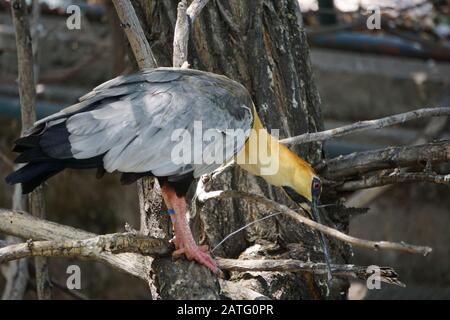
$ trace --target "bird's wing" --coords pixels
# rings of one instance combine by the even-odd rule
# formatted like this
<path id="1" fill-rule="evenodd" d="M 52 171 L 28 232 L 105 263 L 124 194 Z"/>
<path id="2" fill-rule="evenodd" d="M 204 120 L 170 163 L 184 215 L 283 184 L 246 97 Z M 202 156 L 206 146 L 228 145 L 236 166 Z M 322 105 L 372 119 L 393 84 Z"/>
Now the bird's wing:
<path id="1" fill-rule="evenodd" d="M 101 101 L 106 99 L 110 100 L 115 97 L 125 96 L 126 95 L 137 91 L 141 91 L 147 89 L 141 85 L 147 83 L 166 83 L 180 78 L 182 74 L 174 72 L 166 72 L 171 70 L 175 72 L 175 68 L 161 68 L 157 69 L 146 69 L 134 74 L 129 75 L 119 76 L 104 83 L 98 86 L 88 93 L 79 99 L 79 103 L 75 104 L 36 122 L 31 130 L 35 129 L 43 124 L 48 122 L 66 118 L 79 112 L 88 111 L 94 109 Z"/>
<path id="2" fill-rule="evenodd" d="M 90 102 L 80 109 L 65 111 L 42 122 L 51 125 L 64 120 L 69 136 L 71 155 L 76 159 L 87 159 L 102 155 L 104 168 L 109 172 L 117 170 L 123 172 L 151 172 L 156 176 L 178 176 L 190 172 L 196 177 L 214 170 L 227 161 L 243 147 L 253 121 L 251 100 L 246 90 L 240 85 L 226 78 L 203 73 L 185 71 L 181 72 L 165 69 L 157 69 L 158 76 L 154 75 L 155 71 L 114 79 L 97 88 L 81 99 L 80 104 Z M 45 146 L 45 139 L 41 139 L 44 151 L 52 156 L 59 157 L 53 145 Z M 204 155 L 208 155 L 216 161 L 205 161 Z M 241 135 L 234 137 L 236 130 L 241 130 Z M 218 153 L 223 155 L 215 157 Z"/>

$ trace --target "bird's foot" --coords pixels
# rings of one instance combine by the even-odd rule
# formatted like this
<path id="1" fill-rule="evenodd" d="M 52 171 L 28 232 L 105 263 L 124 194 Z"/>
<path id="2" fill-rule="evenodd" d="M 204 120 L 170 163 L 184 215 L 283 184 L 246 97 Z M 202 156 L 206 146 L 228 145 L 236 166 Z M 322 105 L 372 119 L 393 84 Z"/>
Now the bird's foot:
<path id="1" fill-rule="evenodd" d="M 184 237 L 178 238 L 171 239 L 177 249 L 172 253 L 173 257 L 178 257 L 183 255 L 190 261 L 195 261 L 203 265 L 209 269 L 214 273 L 218 273 L 220 271 L 216 264 L 216 263 L 209 253 L 209 248 L 205 245 L 199 246 L 192 240 L 187 239 L 183 241 Z"/>

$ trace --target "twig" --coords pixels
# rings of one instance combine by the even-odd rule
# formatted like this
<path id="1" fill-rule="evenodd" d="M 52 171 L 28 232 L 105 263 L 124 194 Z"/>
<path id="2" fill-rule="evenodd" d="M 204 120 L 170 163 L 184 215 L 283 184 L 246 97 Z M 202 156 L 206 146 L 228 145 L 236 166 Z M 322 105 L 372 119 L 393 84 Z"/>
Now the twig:
<path id="1" fill-rule="evenodd" d="M 163 256 L 168 254 L 173 251 L 173 247 L 167 240 L 152 238 L 132 233 L 117 233 L 115 234 L 103 235 L 83 240 L 49 241 L 35 241 L 29 240 L 25 243 L 11 245 L 0 249 L 0 263 L 6 262 L 31 256 L 40 257 L 62 257 L 94 259 L 99 257 L 101 253 L 106 252 L 115 254 L 120 253 L 138 253 L 142 255 Z"/>
<path id="2" fill-rule="evenodd" d="M 317 141 L 322 141 L 366 130 L 377 129 L 402 123 L 413 120 L 429 117 L 446 116 L 450 115 L 450 107 L 442 107 L 440 108 L 425 108 L 386 117 L 379 119 L 362 121 L 336 128 L 314 133 L 308 133 L 297 136 L 284 139 L 280 141 L 281 143 L 294 145 L 295 144 L 299 144 Z"/>
<path id="3" fill-rule="evenodd" d="M 317 223 L 310 219 L 305 217 L 284 205 L 278 203 L 263 196 L 248 193 L 240 191 L 230 190 L 222 190 L 220 191 L 203 192 L 197 195 L 197 200 L 202 203 L 214 199 L 219 199 L 236 198 L 250 202 L 261 204 L 274 211 L 278 211 L 311 228 L 322 232 L 327 235 L 336 239 L 350 244 L 355 246 L 377 250 L 393 250 L 421 254 L 426 255 L 432 251 L 432 248 L 423 246 L 410 245 L 403 242 L 399 243 L 384 241 L 373 241 L 356 238 L 324 225 Z"/>
<path id="4" fill-rule="evenodd" d="M 149 44 L 146 38 L 143 30 L 136 15 L 134 8 L 129 0 L 112 0 L 121 22 L 121 25 L 124 29 L 140 69 L 151 68 L 156 68 L 158 64 Z"/>
<path id="5" fill-rule="evenodd" d="M 387 175 L 377 176 L 377 175 L 366 177 L 360 180 L 343 182 L 344 183 L 335 187 L 335 190 L 343 192 L 346 192 L 376 187 L 392 184 L 402 183 L 423 182 L 427 182 L 441 184 L 450 185 L 450 174 L 445 175 L 441 175 L 426 173 L 421 173 L 415 172 L 413 173 L 394 173 Z"/>
<path id="6" fill-rule="evenodd" d="M 388 169 L 410 166 L 423 165 L 427 163 L 445 163 L 450 161 L 450 140 L 446 140 L 438 142 L 404 147 L 390 147 L 385 149 L 361 152 L 339 157 L 325 161 L 316 167 L 317 170 L 321 175 L 330 180 L 337 180 L 377 170 Z"/>
<path id="7" fill-rule="evenodd" d="M 306 272 L 318 275 L 326 275 L 328 271 L 326 263 L 303 262 L 303 261 L 288 259 L 279 260 L 259 259 L 247 260 L 229 259 L 217 258 L 217 263 L 220 269 L 224 270 L 244 272 L 248 271 L 253 272 L 260 272 L 264 271 L 269 272 Z M 355 278 L 365 280 L 374 273 L 367 267 L 348 264 L 342 265 L 332 264 L 331 268 L 333 275 L 337 276 Z M 398 280 L 398 274 L 391 267 L 380 267 L 380 280 L 384 282 L 404 287 L 405 285 Z"/>

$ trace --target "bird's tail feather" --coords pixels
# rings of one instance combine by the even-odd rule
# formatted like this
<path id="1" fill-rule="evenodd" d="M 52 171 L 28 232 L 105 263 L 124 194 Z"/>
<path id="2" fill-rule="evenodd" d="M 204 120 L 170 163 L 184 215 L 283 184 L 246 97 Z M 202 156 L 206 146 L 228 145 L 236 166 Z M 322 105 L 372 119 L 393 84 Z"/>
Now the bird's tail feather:
<path id="1" fill-rule="evenodd" d="M 27 194 L 34 190 L 38 186 L 46 180 L 56 174 L 65 169 L 64 163 L 58 162 L 36 162 L 34 163 L 30 163 L 19 169 L 13 172 L 5 178 L 6 182 L 11 185 L 19 183 L 23 184 L 22 185 L 22 193 Z"/>

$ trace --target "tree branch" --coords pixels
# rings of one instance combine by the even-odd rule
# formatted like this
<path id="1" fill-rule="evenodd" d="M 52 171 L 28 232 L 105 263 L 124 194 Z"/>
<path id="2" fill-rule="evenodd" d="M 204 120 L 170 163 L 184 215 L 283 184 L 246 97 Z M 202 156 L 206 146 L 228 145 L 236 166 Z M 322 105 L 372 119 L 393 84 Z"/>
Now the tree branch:
<path id="1" fill-rule="evenodd" d="M 187 10 L 187 15 L 189 16 L 191 24 L 194 22 L 202 10 L 206 5 L 209 1 L 210 0 L 194 0 L 191 4 Z"/>
<path id="2" fill-rule="evenodd" d="M 50 241 L 34 241 L 30 240 L 25 243 L 11 245 L 0 249 L 0 263 L 4 263 L 10 261 L 32 256 L 37 257 L 61 257 L 83 259 L 90 259 L 99 260 L 100 254 L 106 252 L 114 254 L 128 252 L 138 253 L 143 255 L 160 256 L 164 256 L 170 254 L 173 250 L 173 246 L 166 240 L 148 237 L 131 233 L 117 233 L 115 234 L 104 235 L 82 240 Z M 217 258 L 218 268 L 223 270 L 244 272 L 247 271 L 255 272 L 259 271 L 274 272 L 306 272 L 320 275 L 328 272 L 326 263 L 301 262 L 301 261 L 288 259 L 280 260 L 240 260 Z M 351 265 L 332 265 L 332 271 L 334 275 L 339 276 L 359 278 L 365 280 L 373 273 L 368 271 L 366 267 Z M 400 285 L 404 285 L 398 281 L 396 272 L 390 268 L 381 268 L 381 281 Z"/>
<path id="3" fill-rule="evenodd" d="M 373 129 L 378 129 L 396 124 L 401 124 L 410 121 L 428 117 L 446 116 L 450 115 L 450 107 L 441 107 L 439 108 L 425 108 L 373 120 L 360 121 L 349 125 L 314 133 L 307 133 L 297 136 L 284 139 L 280 141 L 281 143 L 294 145 L 295 144 L 299 144 L 318 141 L 322 141 L 363 131 Z"/>
<path id="4" fill-rule="evenodd" d="M 187 5 L 187 0 L 182 0 L 178 2 L 177 14 L 177 18 L 174 32 L 173 51 L 173 67 L 189 67 L 188 58 L 188 46 L 190 29 L 192 24 L 209 0 L 194 0 L 188 8 Z"/>
<path id="5" fill-rule="evenodd" d="M 0 209 L 0 232 L 16 236 L 25 239 L 58 241 L 63 242 L 69 240 L 83 240 L 93 238 L 98 235 L 75 228 L 36 218 L 26 213 L 18 211 L 10 210 Z M 120 271 L 125 272 L 148 282 L 148 276 L 146 267 L 143 256 L 137 254 L 129 253 L 114 254 L 107 252 L 101 252 L 98 256 L 98 261 L 105 263 Z"/>
<path id="6" fill-rule="evenodd" d="M 157 68 L 157 63 L 156 59 L 146 38 L 143 30 L 136 15 L 134 8 L 129 0 L 112 0 L 121 22 L 121 25 L 124 29 L 140 69 L 151 68 Z"/>
<path id="7" fill-rule="evenodd" d="M 176 23 L 174 31 L 173 50 L 173 67 L 180 67 L 187 62 L 188 52 L 189 30 L 190 29 L 189 22 L 189 18 L 187 14 L 187 0 L 182 0 L 178 2 L 177 18 Z"/>
<path id="8" fill-rule="evenodd" d="M 445 129 L 449 119 L 449 117 L 443 117 L 439 118 L 434 118 L 428 121 L 426 126 L 411 144 L 414 145 L 424 144 L 425 143 L 430 142 L 438 138 L 439 136 Z M 388 185 L 381 187 L 368 189 L 364 190 L 360 190 L 352 194 L 346 201 L 346 205 L 352 207 L 363 207 L 384 193 L 389 190 L 392 185 Z M 410 168 L 403 168 L 397 171 L 400 173 L 405 173 Z M 443 99 L 444 103 L 446 99 Z"/>
<path id="9" fill-rule="evenodd" d="M 83 240 L 45 241 L 37 241 L 29 240 L 25 243 L 11 245 L 0 249 L 0 263 L 4 263 L 10 261 L 30 256 L 39 257 L 58 257 L 81 258 L 100 260 L 101 254 L 105 252 L 114 254 L 121 253 L 137 253 L 142 255 L 159 256 L 164 256 L 173 251 L 172 245 L 166 240 L 149 237 L 132 233 L 118 233 L 114 234 L 103 235 Z"/>
<path id="10" fill-rule="evenodd" d="M 299 272 L 306 272 L 318 275 L 325 275 L 328 271 L 326 263 L 303 262 L 298 260 L 286 259 L 281 260 L 265 259 L 242 260 L 217 258 L 218 267 L 223 270 L 243 272 Z M 333 275 L 337 276 L 355 278 L 365 280 L 374 273 L 367 267 L 348 264 L 342 265 L 332 264 L 331 268 Z M 380 267 L 380 280 L 384 282 L 404 287 L 405 285 L 398 280 L 398 274 L 391 267 Z"/>
<path id="11" fill-rule="evenodd" d="M 231 190 L 222 191 L 201 192 L 197 194 L 197 200 L 201 203 L 214 199 L 223 199 L 236 198 L 250 202 L 261 204 L 276 212 L 280 212 L 305 225 L 313 229 L 320 231 L 329 236 L 336 239 L 350 244 L 355 246 L 377 250 L 393 250 L 412 253 L 416 253 L 426 255 L 432 251 L 432 248 L 424 246 L 419 246 L 407 244 L 403 242 L 399 243 L 384 241 L 373 241 L 356 238 L 324 225 L 318 223 L 310 219 L 303 216 L 297 212 L 283 205 L 259 195 L 246 193 L 246 192 Z"/>
<path id="12" fill-rule="evenodd" d="M 322 176 L 330 180 L 337 180 L 366 173 L 372 171 L 410 166 L 414 166 L 420 164 L 424 166 L 428 163 L 445 163 L 450 161 L 450 140 L 412 146 L 398 147 L 391 147 L 384 149 L 356 153 L 327 160 L 317 166 L 316 169 Z"/>
<path id="13" fill-rule="evenodd" d="M 370 188 L 382 186 L 391 184 L 404 183 L 423 182 L 427 182 L 441 184 L 450 185 L 450 174 L 444 175 L 439 175 L 430 173 L 420 172 L 405 173 L 397 172 L 393 173 L 379 176 L 377 175 L 366 177 L 360 180 L 351 181 L 347 181 L 341 184 L 336 185 L 334 188 L 337 191 L 344 192 L 348 192 L 357 190 Z"/>

